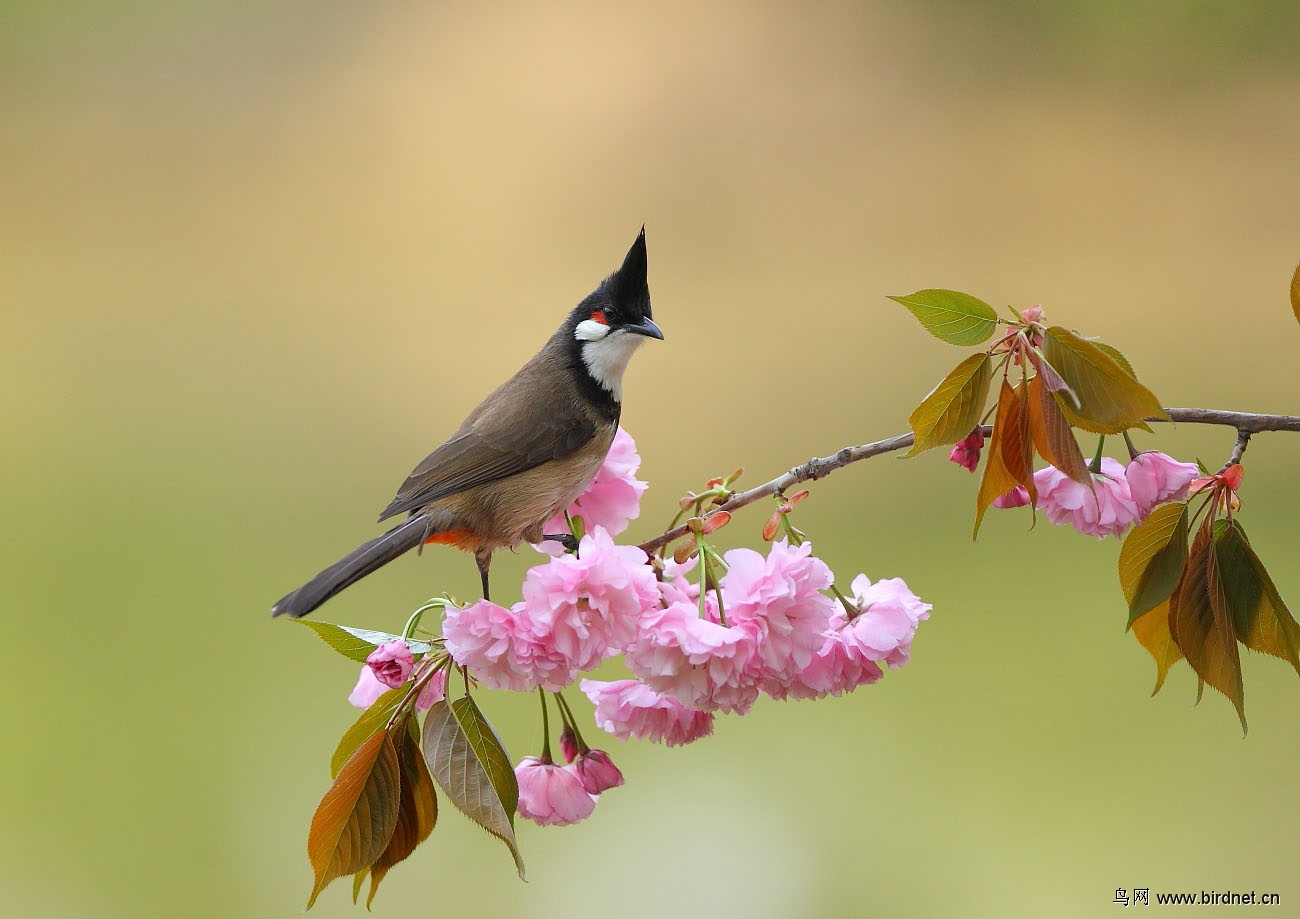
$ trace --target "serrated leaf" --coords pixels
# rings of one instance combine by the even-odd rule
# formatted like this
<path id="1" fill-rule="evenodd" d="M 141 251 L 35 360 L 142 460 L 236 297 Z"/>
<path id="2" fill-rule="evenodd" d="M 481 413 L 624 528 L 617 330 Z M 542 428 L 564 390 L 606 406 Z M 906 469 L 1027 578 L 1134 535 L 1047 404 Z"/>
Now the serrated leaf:
<path id="1" fill-rule="evenodd" d="M 1136 372 L 1129 361 L 1117 348 L 1104 342 L 1098 341 L 1093 341 L 1092 343 L 1115 361 L 1127 374 L 1135 379 L 1137 378 Z"/>
<path id="2" fill-rule="evenodd" d="M 1156 397 L 1109 355 L 1096 345 L 1059 326 L 1053 326 L 1046 331 L 1043 344 L 1043 355 L 1069 386 L 1078 400 L 1077 407 L 1058 393 L 1055 397 L 1068 422 L 1074 426 L 1093 433 L 1116 434 L 1133 427 L 1148 429 L 1144 422 L 1147 417 L 1167 418 Z"/>
<path id="3" fill-rule="evenodd" d="M 978 422 L 990 388 L 992 369 L 991 358 L 986 352 L 969 356 L 953 369 L 922 401 L 909 417 L 909 424 L 914 433 L 914 446 L 903 456 L 910 457 L 937 446 L 950 445 L 967 436 Z"/>
<path id="4" fill-rule="evenodd" d="M 315 881 L 307 906 L 311 907 L 320 892 L 335 878 L 355 874 L 369 867 L 385 851 L 397 822 L 400 796 L 399 764 L 397 754 L 385 731 L 378 731 L 358 747 L 321 801 L 313 818 L 308 838 L 308 855 L 315 874 Z"/>
<path id="5" fill-rule="evenodd" d="M 977 496 L 976 518 L 973 537 L 977 537 L 984 513 L 995 499 L 1022 484 L 1025 471 L 1022 453 L 1028 445 L 1027 416 L 1021 396 L 1003 379 L 1001 386 L 989 449 Z M 1031 469 L 1026 487 L 1031 492 L 1031 507 L 1036 496 Z M 1016 452 L 1009 464 L 1004 452 L 1009 447 Z"/>
<path id="6" fill-rule="evenodd" d="M 1153 697 L 1161 689 L 1170 668 L 1184 657 L 1172 638 L 1169 625 L 1169 601 L 1166 600 L 1133 621 L 1130 628 L 1141 645 L 1152 655 L 1157 667 L 1157 677 L 1155 686 L 1152 692 Z"/>
<path id="7" fill-rule="evenodd" d="M 398 818 L 388 846 L 370 868 L 371 883 L 365 906 L 369 909 L 379 885 L 391 867 L 408 857 L 430 834 L 436 825 L 437 815 L 437 799 L 432 780 L 420 750 L 420 741 L 417 735 L 414 720 L 409 720 L 401 732 L 398 752 L 401 777 L 400 801 Z"/>
<path id="8" fill-rule="evenodd" d="M 997 314 L 992 307 L 975 297 L 956 291 L 941 289 L 925 289 L 906 296 L 889 296 L 893 300 L 903 305 L 913 313 L 927 331 L 944 341 L 959 346 L 977 345 L 988 339 L 996 329 Z"/>
<path id="9" fill-rule="evenodd" d="M 1252 650 L 1269 654 L 1287 661 L 1300 673 L 1300 626 L 1292 616 L 1263 565 L 1249 543 L 1239 521 L 1218 521 L 1215 526 L 1214 546 L 1225 595 L 1237 640 Z"/>
<path id="10" fill-rule="evenodd" d="M 402 640 L 402 636 L 384 632 L 355 628 L 303 618 L 292 620 L 310 628 L 330 647 L 344 656 L 361 663 L 365 663 L 368 656 L 380 645 L 396 640 Z M 425 654 L 431 649 L 431 645 L 411 639 L 404 639 L 413 655 Z"/>
<path id="11" fill-rule="evenodd" d="M 423 752 L 433 778 L 456 807 L 490 833 L 503 841 L 511 851 L 520 878 L 524 878 L 524 866 L 515 837 L 513 820 L 518 801 L 518 787 L 508 754 L 490 725 L 470 696 L 464 696 L 449 705 L 445 700 L 431 707 L 425 719 L 423 738 Z"/>
<path id="12" fill-rule="evenodd" d="M 1211 539 L 1206 527 L 1202 526 L 1193 541 L 1182 579 L 1170 599 L 1170 628 L 1172 638 L 1202 681 L 1225 695 L 1233 702 L 1245 732 L 1244 692 L 1238 648 Z"/>
<path id="13" fill-rule="evenodd" d="M 1297 321 L 1300 322 L 1300 265 L 1298 265 L 1291 282 L 1290 291 L 1290 298 Z"/>
<path id="14" fill-rule="evenodd" d="M 1027 401 L 1029 424 L 1033 445 L 1044 460 L 1078 483 L 1093 488 L 1093 480 L 1070 426 L 1066 421 L 1041 374 L 1037 374 L 1030 382 Z"/>
<path id="15" fill-rule="evenodd" d="M 1168 600 L 1180 582 L 1187 563 L 1188 514 L 1186 502 L 1174 502 L 1157 506 L 1148 517 L 1128 534 L 1121 548 L 1118 565 L 1120 583 L 1129 606 L 1128 626 L 1132 627 L 1138 618 Z"/>
<path id="16" fill-rule="evenodd" d="M 359 746 L 377 731 L 382 730 L 407 694 L 409 687 L 404 686 L 384 693 L 368 708 L 359 717 L 341 738 L 331 759 L 330 769 L 331 777 L 337 776 L 343 767 Z"/>

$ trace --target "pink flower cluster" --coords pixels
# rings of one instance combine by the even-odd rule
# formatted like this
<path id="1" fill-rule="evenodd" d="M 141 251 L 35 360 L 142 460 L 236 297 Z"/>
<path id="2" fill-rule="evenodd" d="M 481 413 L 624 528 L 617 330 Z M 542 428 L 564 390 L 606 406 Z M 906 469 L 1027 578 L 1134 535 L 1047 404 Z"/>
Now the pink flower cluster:
<path id="1" fill-rule="evenodd" d="M 1038 494 L 1037 506 L 1054 525 L 1069 524 L 1081 533 L 1102 538 L 1109 535 L 1121 536 L 1132 525 L 1145 519 L 1158 504 L 1186 498 L 1189 484 L 1200 474 L 1195 464 L 1179 462 L 1160 452 L 1147 452 L 1137 455 L 1126 467 L 1110 457 L 1102 457 L 1100 473 L 1093 473 L 1091 487 L 1076 482 L 1054 467 L 1049 466 L 1034 473 L 1034 481 Z M 993 506 L 1001 508 L 1021 506 L 1029 503 L 1029 494 L 1022 485 L 993 501 Z"/>
<path id="2" fill-rule="evenodd" d="M 610 789 L 624 784 L 624 777 L 605 751 L 594 749 L 579 750 L 576 745 L 565 745 L 566 765 L 554 764 L 545 754 L 542 758 L 526 756 L 515 769 L 519 790 L 518 813 L 540 825 L 568 825 L 579 822 L 591 814 L 600 794 Z"/>
<path id="3" fill-rule="evenodd" d="M 362 668 L 356 685 L 348 699 L 349 703 L 360 708 L 368 708 L 387 691 L 401 687 L 414 675 L 415 663 L 413 654 L 404 640 L 396 639 L 377 647 L 368 657 Z M 421 690 L 416 702 L 417 710 L 424 711 L 445 697 L 446 669 L 434 674 Z"/>
<path id="4" fill-rule="evenodd" d="M 521 601 L 508 608 L 483 600 L 444 612 L 442 639 L 447 654 L 488 689 L 557 691 L 619 653 L 636 678 L 611 681 L 582 680 L 581 688 L 595 706 L 595 723 L 615 737 L 645 739 L 675 747 L 711 734 L 716 713 L 746 713 L 762 693 L 781 700 L 838 695 L 879 679 L 885 668 L 905 665 L 916 628 L 931 610 L 897 578 L 872 583 L 862 574 L 852 581 L 852 596 L 838 600 L 828 595 L 834 575 L 807 543 L 774 542 L 766 555 L 744 548 L 728 550 L 714 566 L 718 582 L 702 594 L 701 578 L 691 579 L 699 559 L 680 564 L 665 560 L 658 578 L 641 548 L 617 545 L 612 538 L 637 516 L 645 483 L 634 478 L 640 462 L 632 438 L 620 430 L 602 470 L 568 513 L 582 516 L 586 532 L 575 554 L 557 554 L 526 572 Z M 572 731 L 567 713 L 561 747 L 567 763 L 556 765 L 545 746 L 542 757 L 526 757 L 516 768 L 520 815 L 544 825 L 571 824 L 591 814 L 597 796 L 624 781 L 606 752 L 588 748 Z M 380 646 L 371 654 L 349 701 L 362 707 L 410 679 L 417 665 L 407 644 L 399 639 Z M 443 697 L 446 671 L 441 672 L 419 698 L 422 709 Z M 547 532 L 562 532 L 566 524 L 560 518 L 547 525 Z"/>
<path id="5" fill-rule="evenodd" d="M 634 637 L 641 611 L 656 602 L 659 596 L 653 571 L 644 552 L 636 547 L 617 546 L 603 527 L 597 527 L 580 541 L 578 555 L 564 555 L 528 570 L 523 587 L 524 600 L 507 609 L 483 599 L 463 609 L 448 607 L 443 624 L 444 645 L 457 663 L 470 669 L 484 686 L 497 689 L 558 691 L 574 682 L 580 674 L 619 652 Z"/>

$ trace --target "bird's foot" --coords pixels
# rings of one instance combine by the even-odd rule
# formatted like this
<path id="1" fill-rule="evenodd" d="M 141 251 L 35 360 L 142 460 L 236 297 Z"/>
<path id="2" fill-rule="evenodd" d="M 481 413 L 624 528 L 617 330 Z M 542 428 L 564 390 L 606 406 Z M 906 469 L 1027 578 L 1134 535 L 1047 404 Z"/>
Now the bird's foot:
<path id="1" fill-rule="evenodd" d="M 564 534 L 544 534 L 542 538 L 545 541 L 550 541 L 559 542 L 565 550 L 576 554 L 579 547 L 579 541 L 571 534 L 566 533 Z"/>

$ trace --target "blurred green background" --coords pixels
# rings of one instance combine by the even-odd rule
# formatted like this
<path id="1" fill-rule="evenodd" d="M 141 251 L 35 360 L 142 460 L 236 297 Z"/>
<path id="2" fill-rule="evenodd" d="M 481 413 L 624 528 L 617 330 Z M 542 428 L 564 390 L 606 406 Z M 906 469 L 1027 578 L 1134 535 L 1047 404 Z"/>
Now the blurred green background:
<path id="1" fill-rule="evenodd" d="M 291 916 L 300 913 L 311 883 L 303 844 L 357 671 L 304 629 L 268 618 L 269 603 L 364 538 L 404 474 L 614 266 L 645 222 L 656 316 L 668 335 L 632 363 L 624 416 L 653 485 L 631 537 L 655 534 L 683 491 L 743 463 L 752 485 L 814 455 L 902 431 L 911 408 L 959 358 L 884 295 L 941 285 L 1001 304 L 1043 303 L 1050 318 L 1121 346 L 1164 403 L 1296 413 L 1299 333 L 1285 294 L 1300 248 L 1300 12 L 1283 3 L 968 3 L 362 4 L 295 2 L 0 3 L 0 484 L 6 752 L 0 762 L 0 912 L 19 917 Z M 1248 739 L 1220 695 L 1194 709 L 1195 681 L 1184 664 L 1152 701 L 1153 664 L 1129 634 L 1114 571 L 1118 545 L 996 512 L 970 542 L 975 480 L 934 452 L 909 463 L 887 457 L 844 470 L 817 486 L 798 519 L 841 578 L 900 576 L 935 607 L 906 668 L 843 700 L 759 705 L 692 748 L 610 743 L 629 781 L 578 828 L 520 830 L 531 881 L 517 882 L 505 850 L 446 806 L 433 839 L 384 883 L 375 914 L 702 916 L 1096 916 L 1114 909 L 1115 889 L 1275 891 L 1295 910 L 1300 686 L 1284 663 L 1251 655 L 1246 662 Z M 1300 605 L 1296 549 L 1298 439 L 1262 434 L 1248 452 L 1244 520 L 1285 597 Z M 403 560 L 330 602 L 321 618 L 394 630 L 426 595 L 474 595 L 470 559 L 445 550 Z M 492 694 L 481 699 L 516 757 L 538 748 L 533 699 Z M 1139 441 L 1216 467 L 1231 450 L 1231 431 L 1179 427 Z M 342 883 L 324 893 L 312 915 L 357 916 Z M 765 508 L 742 513 L 725 535 L 755 544 Z M 500 590 L 535 559 L 527 549 L 497 562 Z"/>

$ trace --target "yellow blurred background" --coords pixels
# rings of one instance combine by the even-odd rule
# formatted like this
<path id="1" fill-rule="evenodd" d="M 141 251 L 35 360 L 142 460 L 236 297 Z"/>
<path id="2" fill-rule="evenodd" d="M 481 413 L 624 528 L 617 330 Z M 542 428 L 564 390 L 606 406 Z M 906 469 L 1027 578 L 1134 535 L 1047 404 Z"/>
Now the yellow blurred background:
<path id="1" fill-rule="evenodd" d="M 304 843 L 357 670 L 301 627 L 268 618 L 269 603 L 364 538 L 403 476 L 615 266 L 644 222 L 656 316 L 668 338 L 643 349 L 627 376 L 625 417 L 652 485 L 630 537 L 654 535 L 683 491 L 743 463 L 751 486 L 813 455 L 903 431 L 911 408 L 963 354 L 931 338 L 885 294 L 952 286 L 1000 305 L 1043 303 L 1049 318 L 1120 346 L 1165 404 L 1297 413 L 1296 328 L 1285 294 L 1300 248 L 1300 12 L 1286 3 L 1153 2 L 480 4 L 9 2 L 0 5 L 0 476 L 5 754 L 0 761 L 0 913 L 17 917 L 265 917 L 299 915 L 311 884 Z M 1283 914 L 1300 904 L 1295 868 L 1300 685 L 1283 662 L 1246 659 L 1247 740 L 1227 700 L 1212 693 L 1194 709 L 1195 679 L 1184 664 L 1152 701 L 1153 664 L 1129 634 L 1114 569 L 1119 545 L 997 512 L 970 542 L 975 480 L 936 451 L 908 462 L 885 456 L 819 483 L 797 519 L 841 578 L 901 576 L 934 607 L 906 668 L 839 701 L 761 704 L 691 748 L 609 743 L 628 780 L 580 827 L 520 830 L 530 883 L 517 882 L 506 851 L 446 805 L 434 838 L 389 877 L 375 902 L 376 915 L 1093 916 L 1113 911 L 1116 888 L 1279 892 Z M 1261 434 L 1247 453 L 1244 522 L 1285 597 L 1298 607 L 1296 437 Z M 471 560 L 442 549 L 400 561 L 330 602 L 319 618 L 394 631 L 429 594 L 475 595 Z M 493 693 L 479 697 L 516 758 L 539 747 L 534 700 Z M 1217 467 L 1232 449 L 1231 431 L 1180 426 L 1138 440 Z M 321 896 L 313 916 L 360 916 L 341 882 Z M 741 513 L 724 535 L 754 545 L 766 508 Z M 534 559 L 527 549 L 494 568 L 502 592 Z"/>

